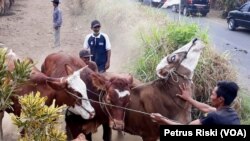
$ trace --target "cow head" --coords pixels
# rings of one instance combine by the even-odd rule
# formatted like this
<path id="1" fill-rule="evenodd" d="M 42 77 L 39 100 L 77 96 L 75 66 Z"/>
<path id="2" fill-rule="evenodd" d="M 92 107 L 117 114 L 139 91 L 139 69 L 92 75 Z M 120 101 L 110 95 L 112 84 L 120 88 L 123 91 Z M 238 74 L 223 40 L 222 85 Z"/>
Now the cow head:
<path id="1" fill-rule="evenodd" d="M 6 51 L 7 49 L 6 57 L 6 61 L 5 59 L 7 66 L 7 67 L 9 71 L 13 71 L 15 67 L 15 64 L 14 66 L 15 62 L 15 60 L 16 62 L 19 58 L 15 52 L 14 53 L 12 49 L 7 50 L 9 49 L 5 48 Z"/>
<path id="2" fill-rule="evenodd" d="M 133 77 L 131 76 L 127 78 L 115 77 L 113 77 L 108 80 L 104 77 L 95 73 L 93 73 L 91 77 L 92 77 L 93 85 L 100 89 L 106 91 L 106 94 L 103 96 L 102 101 L 102 102 L 113 105 L 121 107 L 127 107 L 130 101 L 130 85 L 131 85 L 133 81 Z M 110 122 L 110 127 L 116 130 L 120 130 L 124 129 L 124 124 L 125 112 L 127 112 L 123 109 L 106 105 L 102 105 L 104 108 L 106 113 L 108 114 Z"/>
<path id="3" fill-rule="evenodd" d="M 164 79 L 169 77 L 169 76 L 174 74 L 178 75 L 182 74 L 180 75 L 187 77 L 188 79 L 192 79 L 194 71 L 195 68 L 198 63 L 198 60 L 203 49 L 205 47 L 201 40 L 195 39 L 194 39 L 182 47 L 172 53 L 173 54 L 168 55 L 162 59 L 158 65 L 157 64 L 156 72 L 158 76 L 159 77 Z"/>
<path id="4" fill-rule="evenodd" d="M 68 65 L 65 65 L 65 68 L 68 75 L 69 76 L 60 78 L 60 82 L 56 81 L 52 81 L 50 82 L 53 86 L 54 88 L 57 87 L 63 88 L 71 98 L 72 99 L 74 99 L 74 103 L 69 108 L 69 110 L 75 114 L 80 115 L 85 119 L 92 119 L 95 115 L 95 111 L 88 100 L 86 84 L 84 83 L 80 77 L 80 73 L 86 68 L 84 67 L 76 71 L 72 71 L 74 70 Z"/>

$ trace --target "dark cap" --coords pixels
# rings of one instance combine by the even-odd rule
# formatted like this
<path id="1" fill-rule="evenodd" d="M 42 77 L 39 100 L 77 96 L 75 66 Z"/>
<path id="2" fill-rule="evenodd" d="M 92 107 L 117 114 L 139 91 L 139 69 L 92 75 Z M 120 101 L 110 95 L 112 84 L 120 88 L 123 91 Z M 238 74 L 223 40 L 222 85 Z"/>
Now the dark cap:
<path id="1" fill-rule="evenodd" d="M 82 50 L 79 52 L 79 56 L 80 58 L 85 57 L 89 57 L 94 55 L 90 54 L 91 53 L 87 50 Z"/>
<path id="2" fill-rule="evenodd" d="M 51 2 L 58 4 L 61 2 L 58 0 L 52 0 Z"/>
<path id="3" fill-rule="evenodd" d="M 100 22 L 97 20 L 95 20 L 91 22 L 91 28 L 98 27 L 96 26 L 101 26 Z"/>

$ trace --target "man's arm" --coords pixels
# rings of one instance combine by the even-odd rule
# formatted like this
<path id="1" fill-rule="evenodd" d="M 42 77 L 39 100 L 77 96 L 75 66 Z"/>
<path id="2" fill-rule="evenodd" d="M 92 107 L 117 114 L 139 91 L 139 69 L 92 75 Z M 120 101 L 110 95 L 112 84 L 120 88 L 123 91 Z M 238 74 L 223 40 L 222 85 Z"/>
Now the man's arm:
<path id="1" fill-rule="evenodd" d="M 54 19 L 55 23 L 54 24 L 54 28 L 57 29 L 61 26 L 62 22 L 62 14 L 60 10 L 58 8 L 55 13 L 53 14 L 55 14 Z"/>
<path id="2" fill-rule="evenodd" d="M 83 44 L 83 49 L 85 49 L 89 50 L 89 46 L 88 41 L 91 35 L 92 34 L 90 34 L 86 36 Z"/>
<path id="3" fill-rule="evenodd" d="M 105 65 L 105 69 L 107 70 L 110 66 L 111 51 L 111 45 L 108 35 L 103 33 L 104 38 L 105 36 L 106 44 L 107 57 L 107 61 Z"/>
<path id="4" fill-rule="evenodd" d="M 63 11 L 59 10 L 58 15 L 57 25 L 60 27 L 62 24 L 62 12 Z"/>
<path id="5" fill-rule="evenodd" d="M 152 113 L 150 116 L 154 122 L 156 122 L 162 125 L 183 125 L 183 124 L 173 120 L 171 120 L 165 117 L 158 113 Z M 200 119 L 195 119 L 197 120 L 194 120 L 187 124 L 192 125 L 201 125 Z"/>
<path id="6" fill-rule="evenodd" d="M 111 54 L 111 50 L 107 50 L 107 61 L 105 67 L 105 69 L 108 69 L 110 66 L 110 60 Z"/>
<path id="7" fill-rule="evenodd" d="M 206 113 L 209 112 L 216 111 L 216 108 L 213 107 L 204 103 L 199 102 L 193 99 L 191 93 L 190 95 L 191 91 L 190 89 L 186 84 L 182 84 L 184 85 L 179 86 L 182 94 L 178 94 L 176 95 L 183 99 L 187 101 L 195 107 L 201 111 Z"/>
<path id="8" fill-rule="evenodd" d="M 204 103 L 199 102 L 191 98 L 187 100 L 188 102 L 201 111 L 206 113 L 216 111 L 216 108 L 213 107 Z"/>

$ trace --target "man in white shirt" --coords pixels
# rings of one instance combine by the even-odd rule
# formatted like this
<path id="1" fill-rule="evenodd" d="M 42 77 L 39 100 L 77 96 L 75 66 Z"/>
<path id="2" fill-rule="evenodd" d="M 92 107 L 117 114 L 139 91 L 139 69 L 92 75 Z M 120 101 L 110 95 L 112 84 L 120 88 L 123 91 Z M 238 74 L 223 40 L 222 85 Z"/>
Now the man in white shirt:
<path id="1" fill-rule="evenodd" d="M 91 28 L 93 31 L 93 33 L 87 35 L 84 42 L 83 48 L 86 49 L 90 50 L 91 54 L 94 55 L 90 59 L 96 63 L 98 67 L 98 71 L 101 73 L 106 72 L 106 71 L 110 66 L 111 48 L 111 46 L 109 38 L 106 34 L 100 32 L 101 25 L 99 21 L 97 20 L 95 20 L 91 22 Z"/>

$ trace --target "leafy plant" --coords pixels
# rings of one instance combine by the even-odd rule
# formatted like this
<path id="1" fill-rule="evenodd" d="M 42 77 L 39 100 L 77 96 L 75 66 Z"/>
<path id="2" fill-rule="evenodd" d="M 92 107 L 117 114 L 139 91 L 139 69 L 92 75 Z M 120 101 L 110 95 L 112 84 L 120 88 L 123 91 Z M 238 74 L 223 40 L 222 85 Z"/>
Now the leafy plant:
<path id="1" fill-rule="evenodd" d="M 62 112 L 62 111 L 65 106 L 57 107 L 55 107 L 55 100 L 51 106 L 46 106 L 45 103 L 46 99 L 47 101 L 47 97 L 40 97 L 40 93 L 38 92 L 35 94 L 31 93 L 27 95 L 20 97 L 19 96 L 19 101 L 22 106 L 21 114 L 19 118 L 18 116 L 12 115 L 12 119 L 15 125 L 17 125 L 19 129 L 24 131 L 25 134 L 18 140 L 23 141 L 64 141 L 66 140 L 66 136 L 64 132 L 63 132 L 58 129 L 59 119 L 63 117 Z"/>
<path id="2" fill-rule="evenodd" d="M 0 112 L 1 110 L 0 115 L 0 133 L 1 139 L 3 138 L 2 125 L 2 119 L 4 115 L 4 112 L 6 108 L 11 108 L 12 101 L 10 99 L 13 95 L 18 86 L 20 85 L 27 80 L 31 71 L 31 67 L 34 66 L 30 64 L 30 61 L 26 60 L 22 61 L 18 60 L 10 60 L 14 62 L 14 70 L 12 71 L 10 71 L 8 67 L 7 68 L 9 62 L 6 60 L 8 59 L 6 55 L 7 55 L 7 49 L 5 48 L 0 48 Z"/>

